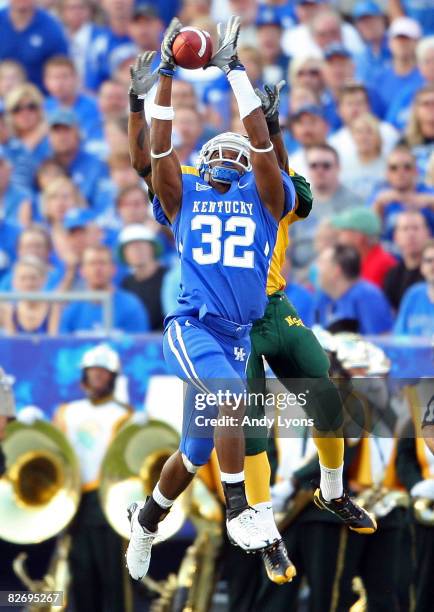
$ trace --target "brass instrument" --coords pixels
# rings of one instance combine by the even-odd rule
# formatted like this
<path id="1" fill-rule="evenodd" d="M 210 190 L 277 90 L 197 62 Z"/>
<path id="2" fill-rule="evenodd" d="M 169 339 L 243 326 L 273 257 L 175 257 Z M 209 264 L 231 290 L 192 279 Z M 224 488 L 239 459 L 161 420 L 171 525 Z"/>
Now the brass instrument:
<path id="1" fill-rule="evenodd" d="M 162 467 L 168 458 L 179 448 L 179 434 L 168 425 L 160 421 L 150 420 L 146 424 L 126 423 L 115 436 L 102 462 L 99 492 L 101 505 L 108 522 L 115 531 L 125 539 L 130 538 L 130 525 L 127 515 L 127 508 L 131 502 L 143 499 L 151 494 L 159 478 Z M 189 510 L 191 491 L 190 487 L 174 503 L 169 513 L 159 525 L 159 534 L 154 543 L 166 540 L 176 533 L 182 526 Z"/>
<path id="2" fill-rule="evenodd" d="M 54 536 L 67 526 L 77 510 L 81 493 L 80 469 L 75 453 L 63 433 L 51 424 L 44 421 L 37 421 L 31 426 L 15 421 L 8 424 L 5 438 L 2 444 L 6 460 L 6 471 L 0 480 L 0 538 L 16 544 L 28 544 L 41 542 Z"/>
<path id="3" fill-rule="evenodd" d="M 74 516 L 78 507 L 81 494 L 80 468 L 75 453 L 63 433 L 51 424 L 40 420 L 31 425 L 26 425 L 16 421 L 10 423 L 6 429 L 6 437 L 2 444 L 6 459 L 6 471 L 0 480 L 0 538 L 16 544 L 28 544 L 39 543 L 54 536 L 65 528 Z M 63 606 L 48 605 L 35 607 L 31 605 L 27 608 L 30 612 L 37 609 L 46 612 L 65 609 L 67 604 L 67 594 L 70 578 L 68 567 L 68 557 L 70 545 L 70 535 L 65 534 L 59 536 L 46 576 L 41 580 L 32 580 L 28 575 L 24 565 L 27 555 L 23 553 L 19 554 L 13 563 L 14 571 L 30 592 L 63 591 Z"/>
<path id="4" fill-rule="evenodd" d="M 417 522 L 423 525 L 430 527 L 434 527 L 434 500 L 428 498 L 422 497 L 418 497 L 413 503 L 413 509 L 415 518 Z"/>
<path id="5" fill-rule="evenodd" d="M 408 508 L 410 504 L 410 498 L 407 492 L 399 490 L 392 490 L 380 485 L 375 485 L 370 487 L 358 494 L 355 500 L 361 506 L 368 512 L 374 515 L 375 518 L 379 519 L 383 518 L 392 512 L 395 508 L 399 507 Z"/>
<path id="6" fill-rule="evenodd" d="M 27 608 L 28 612 L 51 612 L 65 610 L 67 605 L 67 595 L 71 577 L 69 570 L 68 558 L 71 545 L 71 537 L 68 533 L 59 537 L 46 574 L 42 580 L 31 580 L 24 565 L 27 557 L 26 553 L 21 553 L 14 559 L 13 566 L 15 573 L 29 591 L 39 593 L 43 592 L 58 591 L 63 592 L 63 602 L 61 606 L 57 605 L 39 605 L 35 606 L 29 605 Z"/>

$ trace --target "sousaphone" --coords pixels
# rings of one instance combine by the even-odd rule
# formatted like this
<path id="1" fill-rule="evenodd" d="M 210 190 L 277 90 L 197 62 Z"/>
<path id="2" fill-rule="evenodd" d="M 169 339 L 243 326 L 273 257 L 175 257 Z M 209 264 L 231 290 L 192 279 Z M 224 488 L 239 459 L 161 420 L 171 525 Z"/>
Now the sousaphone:
<path id="1" fill-rule="evenodd" d="M 67 526 L 75 514 L 78 507 L 81 493 L 80 469 L 75 453 L 63 433 L 57 428 L 47 422 L 40 420 L 29 426 L 14 420 L 6 427 L 6 436 L 2 444 L 6 459 L 6 471 L 0 479 L 0 538 L 16 544 L 28 544 L 39 543 L 56 535 Z"/>
<path id="2" fill-rule="evenodd" d="M 145 499 L 152 491 L 159 479 L 162 467 L 168 458 L 179 448 L 179 435 L 174 429 L 165 423 L 155 420 L 150 420 L 145 424 L 127 423 L 121 428 L 108 449 L 102 464 L 99 492 L 102 507 L 107 520 L 114 530 L 125 539 L 130 538 L 130 525 L 127 515 L 127 508 L 131 502 Z M 190 486 L 175 502 L 167 517 L 159 525 L 159 534 L 154 543 L 166 540 L 175 534 L 182 526 L 189 511 L 191 496 Z"/>

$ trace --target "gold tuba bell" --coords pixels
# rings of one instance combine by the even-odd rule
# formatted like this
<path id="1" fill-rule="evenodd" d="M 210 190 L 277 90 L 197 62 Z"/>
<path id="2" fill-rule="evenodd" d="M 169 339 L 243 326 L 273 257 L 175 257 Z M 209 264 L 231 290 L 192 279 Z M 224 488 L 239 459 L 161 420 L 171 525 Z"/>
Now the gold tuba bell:
<path id="1" fill-rule="evenodd" d="M 81 493 L 80 469 L 75 453 L 63 433 L 50 423 L 40 420 L 31 425 L 26 425 L 16 421 L 10 423 L 6 429 L 6 436 L 2 444 L 6 460 L 6 472 L 0 479 L 0 538 L 16 544 L 28 544 L 41 542 L 54 536 L 67 526 L 77 510 Z"/>
<path id="2" fill-rule="evenodd" d="M 397 507 L 408 508 L 410 503 L 410 498 L 407 492 L 402 490 L 392 490 L 380 485 L 375 485 L 364 490 L 358 494 L 355 501 L 367 511 L 374 515 L 376 519 L 381 519 L 391 513 Z"/>
<path id="3" fill-rule="evenodd" d="M 130 538 L 130 526 L 127 515 L 127 507 L 134 501 L 141 500 L 151 494 L 159 478 L 161 470 L 166 460 L 179 448 L 179 435 L 174 429 L 165 423 L 155 420 L 150 420 L 146 424 L 126 423 L 118 432 L 107 451 L 102 464 L 99 490 L 101 505 L 107 520 L 114 530 L 125 539 Z M 157 543 L 168 539 L 181 528 L 189 511 L 191 491 L 190 487 L 175 502 L 170 512 L 159 525 L 159 534 L 155 541 Z"/>

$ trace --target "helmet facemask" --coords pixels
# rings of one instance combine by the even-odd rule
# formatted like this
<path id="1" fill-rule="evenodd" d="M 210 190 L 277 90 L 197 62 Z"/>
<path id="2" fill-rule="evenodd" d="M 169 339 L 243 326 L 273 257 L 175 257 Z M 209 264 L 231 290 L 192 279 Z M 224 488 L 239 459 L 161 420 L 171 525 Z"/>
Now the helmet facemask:
<path id="1" fill-rule="evenodd" d="M 223 184 L 229 185 L 234 181 L 238 181 L 241 176 L 251 170 L 250 155 L 250 150 L 247 138 L 238 134 L 228 132 L 215 137 L 206 143 L 202 148 L 199 157 L 197 165 L 201 175 L 204 179 L 208 181 L 212 179 Z M 234 159 L 224 156 L 224 151 L 234 151 L 237 155 Z"/>

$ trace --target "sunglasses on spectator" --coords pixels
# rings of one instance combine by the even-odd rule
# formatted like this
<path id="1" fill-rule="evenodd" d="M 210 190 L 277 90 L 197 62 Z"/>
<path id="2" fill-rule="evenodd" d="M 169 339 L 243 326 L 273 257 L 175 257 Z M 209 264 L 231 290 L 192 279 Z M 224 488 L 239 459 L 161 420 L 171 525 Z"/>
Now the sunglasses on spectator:
<path id="1" fill-rule="evenodd" d="M 309 168 L 314 170 L 319 169 L 328 170 L 332 168 L 333 164 L 332 162 L 328 161 L 324 161 L 322 162 L 313 162 L 309 163 Z"/>
<path id="2" fill-rule="evenodd" d="M 311 68 L 313 69 L 304 69 L 300 70 L 297 72 L 297 76 L 317 76 L 320 74 L 320 70 L 315 68 Z"/>
<path id="3" fill-rule="evenodd" d="M 394 172 L 400 169 L 406 170 L 409 171 L 413 169 L 414 168 L 414 164 L 407 162 L 409 163 L 397 164 L 389 164 L 387 169 L 393 172 Z"/>
<path id="4" fill-rule="evenodd" d="M 14 115 L 22 111 L 36 111 L 40 108 L 38 104 L 34 102 L 29 103 L 21 105 L 18 105 L 12 108 L 11 111 Z"/>
<path id="5" fill-rule="evenodd" d="M 434 257 L 423 257 L 422 261 L 423 263 L 432 264 L 434 263 Z"/>

